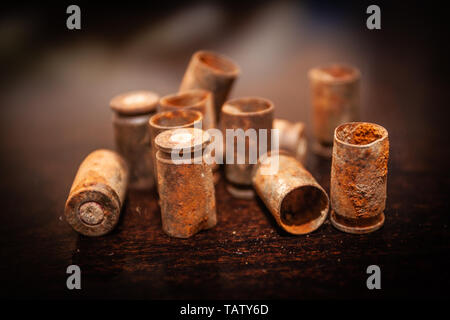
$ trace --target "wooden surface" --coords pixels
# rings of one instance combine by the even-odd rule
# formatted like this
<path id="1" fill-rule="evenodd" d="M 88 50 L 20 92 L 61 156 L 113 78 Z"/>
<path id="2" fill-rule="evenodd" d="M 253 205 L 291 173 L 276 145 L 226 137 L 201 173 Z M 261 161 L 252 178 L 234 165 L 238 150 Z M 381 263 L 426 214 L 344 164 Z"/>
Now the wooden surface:
<path id="1" fill-rule="evenodd" d="M 185 43 L 176 43 L 177 37 L 163 32 L 161 37 L 143 32 L 147 19 L 142 13 L 135 19 L 142 22 L 119 33 L 120 42 L 112 41 L 107 27 L 90 29 L 88 23 L 80 35 L 64 31 L 40 43 L 24 42 L 22 48 L 7 58 L 10 76 L 2 74 L 1 108 L 1 167 L 0 270 L 1 298 L 97 298 L 184 299 L 281 298 L 286 299 L 392 297 L 449 297 L 449 186 L 448 81 L 436 56 L 439 43 L 428 28 L 415 28 L 413 16 L 423 11 L 403 7 L 395 12 L 384 9 L 383 30 L 373 33 L 365 28 L 364 6 L 355 7 L 349 16 L 338 10 L 332 15 L 325 9 L 264 2 L 262 6 L 248 7 L 240 13 L 249 17 L 249 23 L 236 26 L 235 7 L 225 7 L 211 13 L 225 12 L 222 27 L 212 26 L 208 32 Z M 281 230 L 260 200 L 234 200 L 226 191 L 223 179 L 217 187 L 218 226 L 186 240 L 170 238 L 162 232 L 159 209 L 153 192 L 129 192 L 118 228 L 105 237 L 89 238 L 77 235 L 63 219 L 64 204 L 78 166 L 88 152 L 101 147 L 113 148 L 111 116 L 107 103 L 114 94 L 131 89 L 150 89 L 165 94 L 175 92 L 192 51 L 208 48 L 224 52 L 240 63 L 243 73 L 232 96 L 260 95 L 275 101 L 277 117 L 309 122 L 307 71 L 310 67 L 331 61 L 345 61 L 361 68 L 363 75 L 363 119 L 381 124 L 388 129 L 391 145 L 385 226 L 380 230 L 369 235 L 352 235 L 337 231 L 328 222 L 309 236 L 291 236 Z M 329 193 L 330 162 L 309 153 L 306 166 Z M 82 272 L 82 291 L 66 289 L 66 267 L 72 264 L 80 265 Z M 366 288 L 366 267 L 379 264 L 382 274 L 382 290 L 370 291 Z M 170 30 L 170 13 L 150 25 L 151 30 Z M 219 37 L 211 36 L 220 29 Z"/>

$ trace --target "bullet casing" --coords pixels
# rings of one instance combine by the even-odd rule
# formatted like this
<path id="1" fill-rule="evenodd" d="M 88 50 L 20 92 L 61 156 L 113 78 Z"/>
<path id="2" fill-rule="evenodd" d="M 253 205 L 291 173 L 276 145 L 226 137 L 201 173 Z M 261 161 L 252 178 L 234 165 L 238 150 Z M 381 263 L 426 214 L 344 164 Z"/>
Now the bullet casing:
<path id="1" fill-rule="evenodd" d="M 198 111 L 202 113 L 203 117 L 203 130 L 207 130 L 216 127 L 216 119 L 214 105 L 213 95 L 210 91 L 202 89 L 192 89 L 177 93 L 165 96 L 161 98 L 159 103 L 161 112 L 167 111 L 190 110 Z"/>
<path id="2" fill-rule="evenodd" d="M 317 182 L 309 172 L 293 157 L 289 155 L 280 153 L 273 152 L 259 159 L 258 164 L 254 169 L 252 181 L 256 192 L 266 205 L 274 217 L 279 226 L 288 232 L 297 235 L 310 233 L 320 227 L 326 219 L 329 208 L 329 200 L 325 191 Z M 264 174 L 264 171 L 273 166 L 277 158 L 278 156 L 278 170 L 270 174 Z"/>
<path id="3" fill-rule="evenodd" d="M 203 157 L 202 152 L 210 140 L 209 134 L 202 130 L 193 128 L 164 131 L 156 137 L 155 142 L 159 149 L 156 155 L 157 161 L 158 184 L 160 193 L 161 214 L 163 230 L 170 236 L 180 238 L 189 238 L 201 230 L 213 227 L 217 224 L 215 194 L 211 165 L 206 163 Z M 175 142 L 179 142 L 178 147 L 182 144 L 183 151 L 193 163 L 182 163 L 172 159 L 172 153 L 175 149 Z"/>
<path id="4" fill-rule="evenodd" d="M 379 229 L 384 223 L 384 213 L 386 198 L 387 179 L 389 151 L 389 144 L 388 133 L 386 129 L 376 124 L 363 122 L 353 122 L 344 124 L 336 128 L 334 141 L 331 174 L 331 202 L 332 206 L 331 221 L 335 227 L 342 231 L 352 233 L 367 233 Z"/>
<path id="5" fill-rule="evenodd" d="M 189 110 L 179 110 L 175 111 L 167 111 L 158 113 L 152 116 L 149 120 L 149 127 L 152 149 L 152 157 L 154 166 L 155 178 L 156 187 L 158 188 L 156 158 L 157 148 L 155 144 L 155 138 L 161 133 L 165 131 L 173 129 L 188 128 L 202 128 L 203 116 L 199 111 Z"/>
<path id="6" fill-rule="evenodd" d="M 128 168 L 124 159 L 118 154 L 109 150 L 100 149 L 93 152 L 87 156 L 81 164 L 76 175 L 69 194 L 65 207 L 65 216 L 68 223 L 78 232 L 87 236 L 98 236 L 103 235 L 113 230 L 119 219 L 121 209 L 125 199 L 128 180 Z"/>
<path id="7" fill-rule="evenodd" d="M 245 164 L 237 164 L 238 144 L 236 137 L 233 142 L 234 164 L 225 164 L 225 174 L 229 183 L 227 187 L 228 191 L 234 196 L 238 198 L 250 198 L 254 195 L 251 187 L 252 181 L 252 171 L 254 164 L 250 164 L 250 152 L 255 151 L 259 156 L 259 146 L 260 134 L 259 129 L 267 129 L 267 148 L 266 152 L 271 150 L 271 132 L 273 121 L 274 106 L 272 102 L 266 99 L 255 97 L 246 97 L 227 101 L 222 108 L 221 125 L 224 137 L 226 141 L 226 129 L 241 129 L 245 132 L 249 129 L 254 129 L 256 132 L 256 140 L 252 139 L 245 139 Z M 224 146 L 227 153 L 232 151 L 227 147 L 225 142 Z"/>
<path id="8" fill-rule="evenodd" d="M 309 71 L 309 77 L 311 89 L 311 100 L 314 140 L 313 148 L 314 152 L 327 157 L 331 157 L 331 153 L 333 141 L 334 129 L 341 124 L 359 120 L 360 98 L 360 73 L 358 69 L 345 65 L 336 64 L 328 66 L 315 68 Z"/>
<path id="9" fill-rule="evenodd" d="M 183 92 L 190 89 L 203 89 L 211 91 L 214 97 L 214 105 L 216 117 L 216 122 L 218 122 L 222 105 L 227 99 L 234 83 L 240 72 L 238 65 L 229 58 L 211 51 L 199 51 L 193 54 L 181 83 L 179 91 Z"/>
<path id="10" fill-rule="evenodd" d="M 305 124 L 302 122 L 291 122 L 287 120 L 281 119 L 274 119 L 273 124 L 273 128 L 279 130 L 279 149 L 287 152 L 294 156 L 298 160 L 302 163 L 304 163 L 307 151 L 307 141 L 305 133 Z"/>
<path id="11" fill-rule="evenodd" d="M 117 150 L 126 160 L 130 169 L 130 178 L 129 187 L 132 189 L 148 189 L 154 187 L 154 172 L 151 151 L 151 146 L 148 125 L 148 121 L 151 115 L 155 114 L 159 98 L 157 94 L 147 91 L 132 91 L 120 95 L 113 98 L 110 103 L 110 107 L 114 111 L 113 122 L 115 141 Z"/>
<path id="12" fill-rule="evenodd" d="M 160 99 L 160 111 L 166 111 L 189 110 L 194 110 L 202 113 L 203 117 L 203 130 L 211 129 L 216 127 L 216 120 L 214 106 L 213 95 L 210 91 L 202 89 L 192 89 L 179 93 L 166 96 Z M 212 167 L 214 175 L 214 181 L 216 185 L 220 178 L 219 165 L 215 162 Z"/>

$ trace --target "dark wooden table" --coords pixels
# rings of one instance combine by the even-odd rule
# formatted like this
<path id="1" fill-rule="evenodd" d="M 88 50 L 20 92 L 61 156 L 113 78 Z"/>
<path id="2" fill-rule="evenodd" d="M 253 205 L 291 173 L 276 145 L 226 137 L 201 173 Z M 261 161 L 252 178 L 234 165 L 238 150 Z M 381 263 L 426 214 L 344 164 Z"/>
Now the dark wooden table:
<path id="1" fill-rule="evenodd" d="M 365 7 L 317 7 L 292 3 L 264 2 L 238 11 L 234 5 L 180 7 L 180 11 L 141 10 L 133 16 L 129 10 L 122 14 L 117 7 L 109 15 L 133 22 L 115 35 L 113 26 L 91 23 L 103 11 L 84 9 L 87 16 L 81 32 L 64 30 L 64 8 L 61 19 L 55 12 L 41 29 L 29 27 L 25 18 L 23 31 L 5 59 L 8 73 L 2 75 L 0 118 L 1 171 L 0 270 L 1 298 L 110 298 L 179 299 L 286 298 L 290 299 L 323 298 L 449 297 L 449 193 L 448 74 L 436 55 L 440 47 L 439 38 L 427 23 L 417 24 L 417 15 L 431 22 L 433 12 L 419 8 L 384 8 L 382 30 L 370 31 L 365 28 Z M 260 200 L 248 201 L 233 199 L 226 191 L 223 179 L 216 188 L 218 227 L 185 240 L 170 238 L 162 232 L 160 215 L 154 192 L 129 192 L 119 225 L 111 234 L 96 239 L 77 235 L 63 219 L 64 204 L 79 163 L 91 151 L 99 147 L 113 148 L 111 116 L 107 101 L 115 94 L 132 89 L 151 89 L 165 95 L 176 90 L 190 55 L 199 48 L 209 48 L 226 53 L 239 62 L 244 71 L 232 96 L 260 95 L 275 101 L 277 117 L 309 122 L 307 69 L 331 61 L 344 61 L 358 66 L 363 72 L 362 119 L 380 124 L 388 129 L 391 145 L 385 226 L 380 230 L 367 236 L 340 233 L 327 222 L 313 234 L 296 237 L 283 232 Z M 330 161 L 309 153 L 306 165 L 323 187 L 329 192 Z M 66 287 L 66 267 L 72 264 L 80 265 L 82 272 L 82 290 L 69 291 Z M 373 264 L 380 266 L 382 274 L 382 290 L 368 290 L 366 268 Z M 60 30 L 45 37 L 40 33 L 51 29 Z M 179 24 L 177 19 L 191 19 L 192 24 Z M 148 22 L 146 11 L 151 18 L 160 13 L 160 18 Z M 45 10 L 41 10 L 40 21 L 46 20 Z"/>

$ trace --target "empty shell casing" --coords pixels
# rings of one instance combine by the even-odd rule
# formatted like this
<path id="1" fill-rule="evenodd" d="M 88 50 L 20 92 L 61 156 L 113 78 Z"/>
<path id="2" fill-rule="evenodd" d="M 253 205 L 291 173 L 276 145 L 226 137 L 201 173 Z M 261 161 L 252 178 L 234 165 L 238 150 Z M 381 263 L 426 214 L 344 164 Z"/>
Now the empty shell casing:
<path id="1" fill-rule="evenodd" d="M 345 123 L 336 128 L 335 132 L 332 161 L 331 176 L 331 203 L 332 207 L 331 222 L 339 230 L 351 233 L 367 233 L 379 229 L 384 223 L 384 213 L 386 198 L 387 178 L 389 151 L 388 133 L 386 129 L 376 124 L 361 122 Z"/>
<path id="2" fill-rule="evenodd" d="M 228 191 L 234 196 L 238 198 L 251 198 L 254 194 L 251 186 L 252 182 L 252 171 L 253 167 L 256 162 L 249 157 L 252 155 L 255 161 L 259 153 L 263 154 L 271 149 L 271 132 L 273 121 L 274 106 L 272 102 L 266 99 L 255 97 L 247 97 L 230 100 L 223 105 L 221 119 L 221 125 L 226 142 L 225 141 L 227 159 L 225 167 L 225 173 L 226 179 L 230 182 L 227 186 Z M 245 141 L 245 163 L 236 163 L 239 161 L 238 150 L 239 152 L 238 139 L 229 140 L 227 130 L 231 129 L 235 134 L 240 129 L 249 133 Z M 261 143 L 267 143 L 267 149 L 260 152 Z M 267 133 L 265 137 L 261 136 L 261 128 Z M 232 155 L 234 162 L 230 163 L 229 159 Z M 264 138 L 267 141 L 259 141 Z"/>
<path id="3" fill-rule="evenodd" d="M 158 189 L 157 181 L 157 177 L 156 156 L 157 149 L 155 143 L 155 139 L 158 134 L 165 131 L 173 129 L 182 128 L 202 128 L 202 124 L 203 118 L 202 114 L 198 111 L 190 110 L 180 110 L 176 111 L 169 111 L 158 113 L 152 116 L 149 120 L 149 124 L 150 136 L 152 148 L 152 157 L 154 165 L 155 177 L 155 182 Z"/>
<path id="4" fill-rule="evenodd" d="M 331 157 L 333 141 L 334 129 L 341 124 L 359 120 L 360 96 L 360 73 L 358 69 L 348 66 L 335 64 L 328 66 L 315 68 L 309 71 L 309 75 L 311 90 L 311 100 L 314 140 L 313 149 L 316 153 L 327 157 Z"/>
<path id="5" fill-rule="evenodd" d="M 155 114 L 159 98 L 157 94 L 147 91 L 135 91 L 122 94 L 115 97 L 110 101 L 110 107 L 114 111 L 113 122 L 116 147 L 119 153 L 124 157 L 128 164 L 130 172 L 130 178 L 129 187 L 133 189 L 148 189 L 154 186 L 153 167 L 151 152 L 150 136 L 148 126 L 148 121 L 151 115 Z"/>
<path id="6" fill-rule="evenodd" d="M 279 225 L 288 232 L 297 235 L 310 233 L 318 228 L 326 219 L 329 207 L 329 200 L 327 195 L 323 188 L 319 185 L 313 177 L 294 157 L 284 154 L 279 154 L 274 152 L 266 156 L 262 156 L 254 170 L 252 181 L 255 189 L 257 193 L 266 205 Z M 272 166 L 279 169 L 269 174 L 265 173 Z M 274 165 L 275 161 L 278 161 L 278 165 Z"/>
<path id="7" fill-rule="evenodd" d="M 76 175 L 65 206 L 65 216 L 68 223 L 78 232 L 87 236 L 98 236 L 103 235 L 111 231 L 116 225 L 119 219 L 121 208 L 125 199 L 128 180 L 128 169 L 125 160 L 118 154 L 112 151 L 100 149 L 93 152 L 87 156 L 81 164 Z"/>
<path id="8" fill-rule="evenodd" d="M 208 133 L 200 129 L 195 128 L 169 130 L 161 133 L 156 137 L 155 142 L 159 150 L 156 155 L 157 161 L 158 187 L 160 192 L 161 217 L 163 229 L 170 237 L 187 238 L 202 230 L 214 227 L 217 223 L 215 195 L 211 165 L 204 160 L 209 155 L 202 155 L 204 149 L 210 141 L 210 137 Z M 187 162 L 173 158 L 173 151 L 178 155 L 182 154 L 183 159 Z"/>
<path id="9" fill-rule="evenodd" d="M 289 121 L 281 119 L 274 119 L 273 124 L 273 128 L 279 130 L 279 146 L 280 150 L 286 151 L 293 155 L 298 160 L 302 163 L 304 163 L 306 155 L 307 149 L 307 142 L 305 132 L 305 124 L 302 122 L 297 122 L 293 123 Z"/>
<path id="10" fill-rule="evenodd" d="M 160 110 L 163 111 L 189 110 L 193 110 L 201 112 L 203 116 L 203 129 L 206 130 L 216 127 L 216 120 L 214 106 L 213 95 L 210 91 L 202 89 L 192 89 L 179 93 L 166 96 L 160 99 Z M 216 185 L 220 178 L 219 168 L 218 164 L 214 163 L 212 168 L 214 173 L 214 181 Z"/>
<path id="11" fill-rule="evenodd" d="M 165 96 L 160 99 L 160 111 L 193 110 L 201 112 L 203 116 L 203 129 L 205 130 L 216 127 L 216 119 L 215 115 L 213 95 L 210 91 L 202 89 L 191 89 L 175 94 Z"/>
<path id="12" fill-rule="evenodd" d="M 179 91 L 183 92 L 190 89 L 203 89 L 211 91 L 214 97 L 214 104 L 216 117 L 216 121 L 219 122 L 220 111 L 223 104 L 227 99 L 232 87 L 240 72 L 240 70 L 237 64 L 225 56 L 209 51 L 199 51 L 193 54 L 181 83 Z"/>

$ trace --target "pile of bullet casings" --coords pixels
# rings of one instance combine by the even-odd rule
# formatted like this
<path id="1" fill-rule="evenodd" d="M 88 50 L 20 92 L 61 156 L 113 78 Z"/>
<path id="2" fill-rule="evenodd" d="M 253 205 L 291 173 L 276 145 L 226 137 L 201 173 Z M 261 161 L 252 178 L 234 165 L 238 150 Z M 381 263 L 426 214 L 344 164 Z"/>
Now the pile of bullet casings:
<path id="1" fill-rule="evenodd" d="M 274 103 L 261 97 L 246 97 L 226 100 L 241 70 L 234 61 L 215 52 L 199 51 L 193 55 L 181 83 L 179 92 L 160 98 L 158 94 L 148 91 L 133 91 L 114 97 L 109 104 L 113 112 L 113 122 L 117 152 L 101 149 L 90 153 L 79 167 L 65 206 L 65 218 L 77 232 L 89 236 L 99 236 L 110 232 L 117 224 L 128 189 L 153 189 L 158 193 L 163 231 L 172 237 L 187 238 L 202 230 L 212 228 L 217 224 L 215 186 L 220 177 L 220 157 L 234 159 L 239 156 L 236 139 L 214 139 L 214 130 L 224 133 L 230 130 L 255 130 L 257 137 L 245 139 L 244 163 L 225 161 L 225 174 L 228 190 L 233 197 L 250 200 L 257 193 L 281 227 L 288 232 L 297 235 L 310 233 L 320 227 L 327 218 L 330 202 L 326 192 L 302 165 L 307 151 L 304 122 L 292 123 L 286 120 L 274 119 Z M 312 101 L 314 142 L 312 150 L 321 156 L 332 157 L 331 178 L 331 222 L 339 230 L 351 233 L 367 233 L 379 229 L 384 222 L 389 144 L 387 130 L 376 124 L 358 121 L 360 72 L 356 69 L 342 64 L 312 69 L 309 73 Z M 271 141 L 270 146 L 252 162 L 250 148 L 261 150 L 261 140 Z M 185 161 L 173 158 L 174 154 L 182 155 Z M 214 143 L 213 152 L 204 152 Z M 277 139 L 271 139 L 274 131 Z M 275 163 L 277 170 L 271 171 Z"/>

